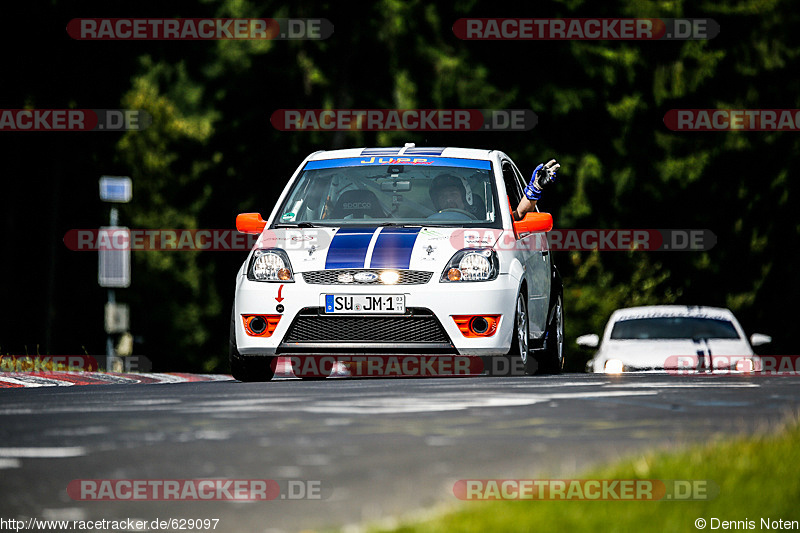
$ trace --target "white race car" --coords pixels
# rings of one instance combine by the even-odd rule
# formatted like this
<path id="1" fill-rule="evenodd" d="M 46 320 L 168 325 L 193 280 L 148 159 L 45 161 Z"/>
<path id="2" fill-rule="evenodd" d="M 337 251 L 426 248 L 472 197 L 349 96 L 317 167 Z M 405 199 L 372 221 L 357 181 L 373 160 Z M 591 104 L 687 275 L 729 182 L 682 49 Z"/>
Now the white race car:
<path id="1" fill-rule="evenodd" d="M 576 339 L 577 344 L 589 348 L 600 348 L 586 366 L 588 372 L 617 374 L 621 372 L 663 370 L 674 372 L 693 371 L 750 371 L 759 369 L 759 361 L 751 346 L 757 346 L 771 342 L 771 337 L 757 333 L 751 335 L 749 343 L 739 322 L 729 309 L 701 306 L 655 305 L 614 310 L 607 324 L 602 340 L 595 334 L 582 335 Z"/>
<path id="2" fill-rule="evenodd" d="M 560 372 L 563 362 L 563 301 L 561 280 L 548 248 L 545 232 L 552 228 L 552 216 L 534 211 L 520 221 L 513 221 L 511 208 L 518 205 L 527 182 L 509 157 L 500 151 L 455 148 L 418 148 L 409 143 L 403 148 L 362 148 L 315 152 L 305 159 L 291 178 L 267 221 L 254 212 L 237 216 L 237 230 L 260 236 L 237 275 L 230 333 L 230 361 L 233 377 L 243 381 L 265 381 L 273 378 L 276 357 L 358 354 L 384 355 L 403 354 L 466 356 L 508 356 L 528 374 Z"/>

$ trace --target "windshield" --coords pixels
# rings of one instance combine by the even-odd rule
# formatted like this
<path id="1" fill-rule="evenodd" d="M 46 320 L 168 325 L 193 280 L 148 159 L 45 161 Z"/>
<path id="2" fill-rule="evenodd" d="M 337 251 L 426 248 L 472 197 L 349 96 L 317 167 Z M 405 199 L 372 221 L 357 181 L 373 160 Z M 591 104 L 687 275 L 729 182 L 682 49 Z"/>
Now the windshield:
<path id="1" fill-rule="evenodd" d="M 721 319 L 694 317 L 655 317 L 651 318 L 632 319 L 619 321 L 614 324 L 610 339 L 740 339 L 739 335 L 730 320 Z"/>
<path id="2" fill-rule="evenodd" d="M 298 177 L 278 213 L 275 225 L 299 224 L 304 223 L 335 226 L 364 224 L 435 225 L 501 227 L 490 161 L 439 157 L 408 158 L 363 156 L 359 157 L 309 162 Z"/>

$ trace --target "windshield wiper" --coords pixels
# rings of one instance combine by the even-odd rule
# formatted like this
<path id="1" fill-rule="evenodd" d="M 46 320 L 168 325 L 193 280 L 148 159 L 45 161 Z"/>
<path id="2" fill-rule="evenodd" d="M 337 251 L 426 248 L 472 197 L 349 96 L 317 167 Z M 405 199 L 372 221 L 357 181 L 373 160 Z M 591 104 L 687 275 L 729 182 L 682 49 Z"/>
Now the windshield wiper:
<path id="1" fill-rule="evenodd" d="M 415 224 L 398 223 L 390 222 L 386 222 L 384 223 L 378 224 L 379 227 L 422 227 L 422 224 L 414 223 Z"/>
<path id="2" fill-rule="evenodd" d="M 281 223 L 274 226 L 276 228 L 296 227 L 303 228 L 310 228 L 319 227 L 309 222 L 299 222 L 301 223 L 291 224 Z"/>

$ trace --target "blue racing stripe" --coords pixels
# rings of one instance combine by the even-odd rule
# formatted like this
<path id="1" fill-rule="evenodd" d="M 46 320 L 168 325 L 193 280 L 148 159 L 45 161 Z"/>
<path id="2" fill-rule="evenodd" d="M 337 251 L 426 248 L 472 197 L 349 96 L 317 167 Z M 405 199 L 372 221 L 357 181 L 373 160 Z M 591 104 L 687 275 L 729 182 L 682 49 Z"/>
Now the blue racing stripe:
<path id="1" fill-rule="evenodd" d="M 376 241 L 370 263 L 370 268 L 389 268 L 408 269 L 410 264 L 410 260 L 415 242 L 421 227 L 412 228 L 397 227 L 399 228 L 384 228 L 379 235 Z"/>
<path id="2" fill-rule="evenodd" d="M 367 250 L 373 235 L 376 230 L 367 228 L 342 228 L 337 231 L 330 244 L 328 250 L 325 267 L 327 269 L 352 268 L 364 268 Z"/>

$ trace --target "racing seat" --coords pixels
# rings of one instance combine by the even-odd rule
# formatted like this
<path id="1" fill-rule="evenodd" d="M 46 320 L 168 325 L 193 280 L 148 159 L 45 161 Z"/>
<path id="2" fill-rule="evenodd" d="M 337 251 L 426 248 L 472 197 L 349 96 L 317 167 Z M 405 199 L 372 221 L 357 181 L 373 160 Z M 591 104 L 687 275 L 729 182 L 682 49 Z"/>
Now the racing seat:
<path id="1" fill-rule="evenodd" d="M 362 219 L 366 217 L 375 218 L 387 218 L 388 216 L 381 206 L 377 197 L 374 192 L 367 190 L 349 190 L 341 194 L 333 208 L 329 218 L 338 219 L 350 218 L 357 219 Z"/>

